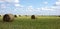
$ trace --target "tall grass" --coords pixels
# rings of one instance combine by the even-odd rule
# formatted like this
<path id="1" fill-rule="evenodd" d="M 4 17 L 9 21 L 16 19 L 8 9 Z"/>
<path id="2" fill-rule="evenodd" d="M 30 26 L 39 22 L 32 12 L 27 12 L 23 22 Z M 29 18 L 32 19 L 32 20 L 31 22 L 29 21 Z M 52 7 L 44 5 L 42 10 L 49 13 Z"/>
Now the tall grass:
<path id="1" fill-rule="evenodd" d="M 12 22 L 3 22 L 1 18 L 0 19 L 0 29 L 60 29 L 60 18 L 58 17 L 38 17 L 34 20 L 33 20 L 29 17 L 20 17 L 18 18 L 14 18 L 16 19 Z"/>

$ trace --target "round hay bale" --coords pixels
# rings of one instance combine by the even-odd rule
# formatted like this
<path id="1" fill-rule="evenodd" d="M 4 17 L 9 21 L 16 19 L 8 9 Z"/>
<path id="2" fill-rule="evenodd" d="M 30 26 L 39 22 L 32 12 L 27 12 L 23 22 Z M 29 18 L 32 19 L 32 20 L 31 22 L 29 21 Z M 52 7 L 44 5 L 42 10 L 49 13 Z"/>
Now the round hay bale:
<path id="1" fill-rule="evenodd" d="M 0 16 L 1 18 L 1 14 Z"/>
<path id="2" fill-rule="evenodd" d="M 28 17 L 28 15 L 24 15 L 27 17 Z"/>
<path id="3" fill-rule="evenodd" d="M 14 19 L 14 15 L 10 14 L 5 14 L 3 17 L 3 21 L 8 22 L 12 22 Z"/>
<path id="4" fill-rule="evenodd" d="M 35 15 L 33 15 L 32 14 L 31 19 L 35 19 Z"/>
<path id="5" fill-rule="evenodd" d="M 60 16 L 59 15 L 59 17 L 60 17 Z"/>
<path id="6" fill-rule="evenodd" d="M 18 16 L 21 17 L 21 15 Z"/>
<path id="7" fill-rule="evenodd" d="M 14 15 L 14 17 L 17 17 L 17 15 Z"/>

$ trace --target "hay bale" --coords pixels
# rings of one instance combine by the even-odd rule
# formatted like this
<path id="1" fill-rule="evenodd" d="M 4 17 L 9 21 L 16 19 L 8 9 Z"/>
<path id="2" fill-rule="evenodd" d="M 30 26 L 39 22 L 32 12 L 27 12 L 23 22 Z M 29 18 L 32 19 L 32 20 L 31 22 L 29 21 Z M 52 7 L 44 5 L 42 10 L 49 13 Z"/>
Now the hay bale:
<path id="1" fill-rule="evenodd" d="M 17 17 L 17 15 L 14 15 L 14 17 Z"/>
<path id="2" fill-rule="evenodd" d="M 21 17 L 21 15 L 18 16 Z"/>
<path id="3" fill-rule="evenodd" d="M 0 16 L 1 18 L 1 14 Z"/>
<path id="4" fill-rule="evenodd" d="M 6 22 L 12 22 L 14 19 L 14 15 L 10 14 L 5 14 L 3 17 L 3 21 Z"/>
<path id="5" fill-rule="evenodd" d="M 28 17 L 28 15 L 24 15 L 27 17 Z"/>
<path id="6" fill-rule="evenodd" d="M 33 15 L 32 14 L 31 19 L 35 19 L 35 15 Z"/>
<path id="7" fill-rule="evenodd" d="M 60 16 L 59 15 L 59 17 L 60 17 Z"/>

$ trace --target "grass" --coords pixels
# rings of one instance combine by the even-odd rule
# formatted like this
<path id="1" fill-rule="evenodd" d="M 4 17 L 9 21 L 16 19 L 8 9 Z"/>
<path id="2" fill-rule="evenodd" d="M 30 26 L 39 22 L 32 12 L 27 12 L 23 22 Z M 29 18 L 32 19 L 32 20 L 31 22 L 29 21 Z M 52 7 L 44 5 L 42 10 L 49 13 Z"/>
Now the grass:
<path id="1" fill-rule="evenodd" d="M 58 17 L 38 17 L 34 20 L 30 19 L 30 17 L 22 17 L 14 18 L 16 19 L 12 22 L 3 22 L 1 16 L 0 19 L 0 29 L 60 29 L 60 18 Z"/>

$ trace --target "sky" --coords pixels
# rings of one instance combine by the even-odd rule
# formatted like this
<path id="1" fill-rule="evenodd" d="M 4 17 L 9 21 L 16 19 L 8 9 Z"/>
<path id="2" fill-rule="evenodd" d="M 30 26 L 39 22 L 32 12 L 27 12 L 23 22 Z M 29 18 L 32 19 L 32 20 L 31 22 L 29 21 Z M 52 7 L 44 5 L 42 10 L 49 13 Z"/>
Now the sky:
<path id="1" fill-rule="evenodd" d="M 0 14 L 10 14 L 8 13 L 13 14 L 15 14 L 20 15 L 18 14 L 23 15 L 60 15 L 60 0 L 0 0 Z"/>

